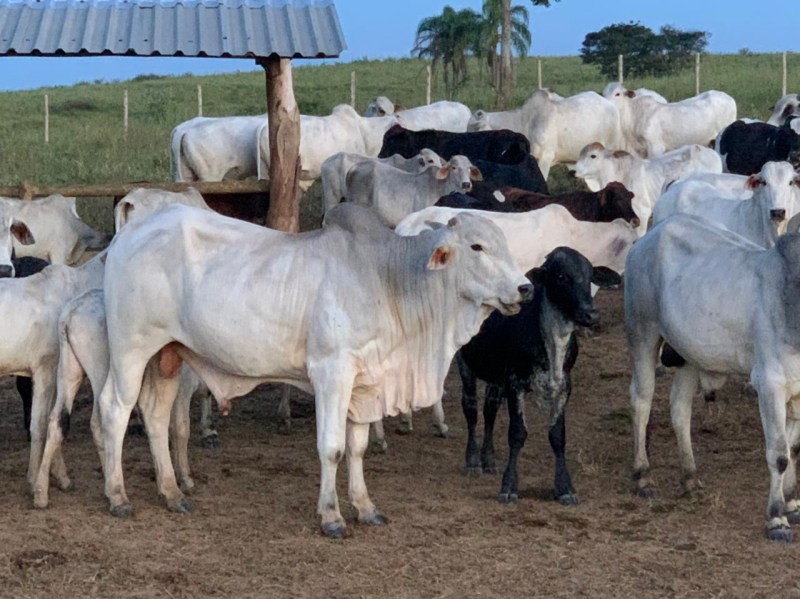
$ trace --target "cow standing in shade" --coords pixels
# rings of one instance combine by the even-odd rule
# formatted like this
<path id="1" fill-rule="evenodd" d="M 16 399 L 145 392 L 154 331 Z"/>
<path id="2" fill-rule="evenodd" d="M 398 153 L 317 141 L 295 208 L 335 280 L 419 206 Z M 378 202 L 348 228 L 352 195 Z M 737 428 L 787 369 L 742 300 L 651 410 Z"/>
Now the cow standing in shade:
<path id="1" fill-rule="evenodd" d="M 622 283 L 619 275 L 607 268 L 595 267 L 581 254 L 569 248 L 559 246 L 549 254 L 541 267 L 529 271 L 528 276 L 534 284 L 534 297 L 517 315 L 505 316 L 494 312 L 482 326 L 480 331 L 457 355 L 463 390 L 462 405 L 468 428 L 465 469 L 468 474 L 495 471 L 493 432 L 496 413 L 503 399 L 507 402 L 509 413 L 509 455 L 498 500 L 504 503 L 515 502 L 518 497 L 517 457 L 527 437 L 527 429 L 524 416 L 525 393 L 532 390 L 548 414 L 550 443 L 556 459 L 555 472 L 555 498 L 565 506 L 579 502 L 565 460 L 566 430 L 564 409 L 571 393 L 570 372 L 577 358 L 578 348 L 575 332 L 575 325 L 591 326 L 599 319 L 590 292 L 590 282 L 604 288 Z M 479 453 L 475 437 L 477 418 L 476 378 L 487 382 L 484 409 L 484 432 L 483 445 Z"/>

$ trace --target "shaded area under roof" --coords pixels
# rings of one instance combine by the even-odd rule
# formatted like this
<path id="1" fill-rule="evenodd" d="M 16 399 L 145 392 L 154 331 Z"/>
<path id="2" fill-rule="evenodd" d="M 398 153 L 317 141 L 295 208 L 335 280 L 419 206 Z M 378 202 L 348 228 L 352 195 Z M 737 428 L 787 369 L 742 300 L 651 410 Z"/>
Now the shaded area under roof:
<path id="1" fill-rule="evenodd" d="M 285 58 L 314 58 L 337 57 L 346 47 L 333 0 L 251 0 L 159 1 L 149 0 L 129 1 L 107 0 L 0 0 L 0 55 L 51 56 L 160 56 L 238 58 L 254 58 L 274 56 Z"/>

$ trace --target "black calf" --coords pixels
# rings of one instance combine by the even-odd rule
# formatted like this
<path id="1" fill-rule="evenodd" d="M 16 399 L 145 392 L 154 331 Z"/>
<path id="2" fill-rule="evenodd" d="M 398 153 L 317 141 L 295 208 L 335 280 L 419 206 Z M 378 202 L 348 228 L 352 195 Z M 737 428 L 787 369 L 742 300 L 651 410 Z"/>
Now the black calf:
<path id="1" fill-rule="evenodd" d="M 540 403 L 549 408 L 550 418 L 549 440 L 555 456 L 555 498 L 565 506 L 578 502 L 565 461 L 566 437 L 564 407 L 571 393 L 570 373 L 579 352 L 574 330 L 576 324 L 588 326 L 597 322 L 598 314 L 591 297 L 590 282 L 605 288 L 621 283 L 619 275 L 604 267 L 593 267 L 585 257 L 571 248 L 560 247 L 549 253 L 542 267 L 531 270 L 527 275 L 535 286 L 533 301 L 523 304 L 521 312 L 513 316 L 503 316 L 496 311 L 485 321 L 480 332 L 456 354 L 463 387 L 462 407 L 469 427 L 466 451 L 466 473 L 495 472 L 493 431 L 496 414 L 503 399 L 507 401 L 509 412 L 509 455 L 498 500 L 505 503 L 516 501 L 518 497 L 517 457 L 528 435 L 524 417 L 525 392 L 534 391 Z M 475 433 L 477 418 L 476 379 L 487 382 L 484 409 L 484 440 L 479 456 Z"/>

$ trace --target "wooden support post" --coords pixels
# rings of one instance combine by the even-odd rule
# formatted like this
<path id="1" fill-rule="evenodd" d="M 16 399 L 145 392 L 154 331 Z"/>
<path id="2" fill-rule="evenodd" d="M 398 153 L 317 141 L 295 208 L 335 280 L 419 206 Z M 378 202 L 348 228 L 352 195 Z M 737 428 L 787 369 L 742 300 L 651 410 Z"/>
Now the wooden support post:
<path id="1" fill-rule="evenodd" d="M 781 95 L 783 98 L 787 93 L 787 52 L 782 52 L 782 91 Z"/>
<path id="2" fill-rule="evenodd" d="M 542 63 L 541 59 L 537 59 L 537 89 L 543 89 L 542 80 Z"/>
<path id="3" fill-rule="evenodd" d="M 203 107 L 202 86 L 198 84 L 197 89 L 197 96 L 198 112 L 198 116 L 203 116 Z"/>
<path id="4" fill-rule="evenodd" d="M 356 104 L 356 75 L 355 71 L 351 71 L 351 77 L 350 104 L 355 110 Z"/>
<path id="5" fill-rule="evenodd" d="M 426 65 L 426 77 L 427 81 L 426 88 L 426 104 L 431 104 L 432 80 L 432 70 L 431 65 Z"/>
<path id="6" fill-rule="evenodd" d="M 696 53 L 695 70 L 695 87 L 696 91 L 695 95 L 700 95 L 700 53 L 698 52 Z"/>
<path id="7" fill-rule="evenodd" d="M 45 144 L 49 144 L 49 99 L 48 94 L 44 94 L 44 140 Z"/>
<path id="8" fill-rule="evenodd" d="M 128 129 L 128 125 L 129 109 L 128 90 L 125 88 L 123 98 L 123 124 L 124 136 L 127 137 Z"/>
<path id="9" fill-rule="evenodd" d="M 299 232 L 299 186 L 300 164 L 299 156 L 300 134 L 300 114 L 293 92 L 291 63 L 290 59 L 270 57 L 257 60 L 265 70 L 268 113 L 270 201 L 266 222 L 267 226 L 274 229 L 291 232 Z"/>
<path id="10" fill-rule="evenodd" d="M 618 58 L 618 80 L 621 85 L 623 82 L 623 69 L 624 65 L 623 60 L 623 55 L 619 53 Z"/>

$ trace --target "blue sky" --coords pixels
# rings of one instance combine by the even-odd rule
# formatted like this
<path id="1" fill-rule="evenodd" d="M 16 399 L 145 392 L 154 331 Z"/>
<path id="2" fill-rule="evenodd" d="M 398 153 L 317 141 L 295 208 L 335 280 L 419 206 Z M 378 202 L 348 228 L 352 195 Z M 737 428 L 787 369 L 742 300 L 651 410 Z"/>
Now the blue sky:
<path id="1" fill-rule="evenodd" d="M 533 7 L 528 0 L 512 0 L 529 7 L 533 43 L 530 55 L 577 55 L 585 34 L 613 23 L 637 21 L 655 30 L 666 24 L 685 29 L 709 31 L 711 35 L 708 50 L 714 53 L 734 53 L 745 47 L 755 52 L 774 52 L 798 50 L 796 4 L 788 0 L 762 0 L 755 4 L 739 0 L 562 0 L 549 8 Z M 16 90 L 100 80 L 126 80 L 141 74 L 205 74 L 257 69 L 252 61 L 215 59 L 131 58 L 124 57 L 57 59 L 4 57 L 0 59 L 0 90 Z M 409 56 L 418 22 L 425 17 L 440 13 L 444 5 L 479 10 L 483 0 L 335 0 L 348 47 L 340 60 Z M 302 61 L 308 65 L 320 61 Z"/>

